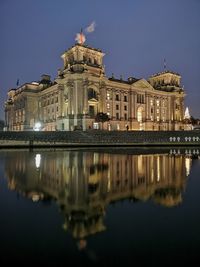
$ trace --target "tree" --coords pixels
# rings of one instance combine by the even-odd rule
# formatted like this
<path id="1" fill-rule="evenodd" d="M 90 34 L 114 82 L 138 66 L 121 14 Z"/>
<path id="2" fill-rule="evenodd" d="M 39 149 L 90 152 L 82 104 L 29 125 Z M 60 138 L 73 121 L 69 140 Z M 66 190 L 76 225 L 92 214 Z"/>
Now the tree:
<path id="1" fill-rule="evenodd" d="M 103 128 L 103 123 L 110 120 L 110 119 L 107 113 L 100 112 L 96 114 L 95 119 L 96 122 L 101 122 L 102 124 L 102 130 Z"/>
<path id="2" fill-rule="evenodd" d="M 4 127 L 4 121 L 2 120 L 0 120 L 0 131 L 2 131 Z"/>

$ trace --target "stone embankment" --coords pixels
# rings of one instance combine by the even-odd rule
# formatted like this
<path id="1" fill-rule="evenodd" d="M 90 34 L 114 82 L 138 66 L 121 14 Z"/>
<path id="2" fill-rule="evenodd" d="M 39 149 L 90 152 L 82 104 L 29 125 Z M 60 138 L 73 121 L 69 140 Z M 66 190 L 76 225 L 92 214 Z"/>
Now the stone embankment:
<path id="1" fill-rule="evenodd" d="M 64 131 L 44 132 L 35 132 L 31 131 L 21 132 L 0 132 L 0 148 L 9 147 L 77 147 L 92 147 L 99 146 L 103 147 L 114 146 L 188 146 L 200 146 L 200 130 L 188 131 L 109 131 L 91 130 L 89 131 L 78 131 L 68 132 Z"/>

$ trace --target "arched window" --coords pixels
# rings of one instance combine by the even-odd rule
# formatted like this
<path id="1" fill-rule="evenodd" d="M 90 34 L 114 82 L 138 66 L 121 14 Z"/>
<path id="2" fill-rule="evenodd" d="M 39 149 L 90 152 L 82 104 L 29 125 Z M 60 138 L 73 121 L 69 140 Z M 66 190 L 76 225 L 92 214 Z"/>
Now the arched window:
<path id="1" fill-rule="evenodd" d="M 83 55 L 83 62 L 86 62 L 87 58 L 86 60 L 86 56 Z"/>
<path id="2" fill-rule="evenodd" d="M 90 88 L 88 90 L 88 100 L 93 99 L 94 99 L 98 100 L 97 93 L 94 89 Z"/>

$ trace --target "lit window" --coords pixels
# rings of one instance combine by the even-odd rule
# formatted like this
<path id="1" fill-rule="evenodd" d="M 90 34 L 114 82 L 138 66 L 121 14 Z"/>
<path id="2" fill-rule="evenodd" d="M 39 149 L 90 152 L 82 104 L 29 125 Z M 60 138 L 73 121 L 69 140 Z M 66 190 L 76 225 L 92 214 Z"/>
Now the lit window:
<path id="1" fill-rule="evenodd" d="M 107 109 L 111 108 L 110 107 L 110 104 L 108 102 L 107 104 Z"/>
<path id="2" fill-rule="evenodd" d="M 157 109 L 157 113 L 159 113 L 159 109 Z"/>
<path id="3" fill-rule="evenodd" d="M 150 105 L 153 106 L 153 99 L 150 100 Z"/>
<path id="4" fill-rule="evenodd" d="M 157 121 L 161 120 L 160 119 L 158 115 L 157 117 Z"/>
<path id="5" fill-rule="evenodd" d="M 107 93 L 107 100 L 110 100 L 110 93 Z"/>
<path id="6" fill-rule="evenodd" d="M 157 107 L 158 106 L 160 105 L 160 101 L 158 100 L 156 100 Z"/>
<path id="7" fill-rule="evenodd" d="M 149 117 L 151 118 L 151 121 L 153 121 L 153 116 Z"/>

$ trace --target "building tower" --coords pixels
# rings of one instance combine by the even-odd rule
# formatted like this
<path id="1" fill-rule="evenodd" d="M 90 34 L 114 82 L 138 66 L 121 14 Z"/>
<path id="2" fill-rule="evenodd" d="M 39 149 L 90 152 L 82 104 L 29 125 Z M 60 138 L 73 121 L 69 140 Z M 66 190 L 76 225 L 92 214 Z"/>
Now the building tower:
<path id="1" fill-rule="evenodd" d="M 68 50 L 63 53 L 61 57 L 63 59 L 64 65 L 63 69 L 58 71 L 58 76 L 56 82 L 58 83 L 60 99 L 60 118 L 58 122 L 57 128 L 63 130 L 82 129 L 86 129 L 89 124 L 91 119 L 99 112 L 100 108 L 100 95 L 99 91 L 100 87 L 100 80 L 104 75 L 103 58 L 104 54 L 101 50 L 92 48 L 87 46 L 82 43 L 77 43 L 72 47 Z"/>

